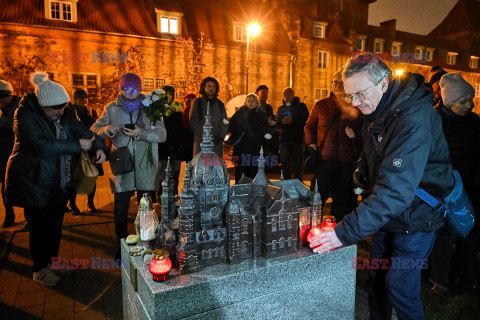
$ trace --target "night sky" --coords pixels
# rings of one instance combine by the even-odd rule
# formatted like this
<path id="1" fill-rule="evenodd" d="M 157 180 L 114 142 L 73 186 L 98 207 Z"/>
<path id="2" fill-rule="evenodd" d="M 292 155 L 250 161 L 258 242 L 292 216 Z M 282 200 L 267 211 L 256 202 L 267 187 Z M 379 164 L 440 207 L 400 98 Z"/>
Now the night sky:
<path id="1" fill-rule="evenodd" d="M 457 2 L 457 0 L 377 0 L 377 2 L 370 4 L 369 11 L 369 24 L 378 26 L 380 22 L 396 18 L 397 20 L 397 30 L 424 35 L 428 34 L 434 28 L 442 21 Z"/>

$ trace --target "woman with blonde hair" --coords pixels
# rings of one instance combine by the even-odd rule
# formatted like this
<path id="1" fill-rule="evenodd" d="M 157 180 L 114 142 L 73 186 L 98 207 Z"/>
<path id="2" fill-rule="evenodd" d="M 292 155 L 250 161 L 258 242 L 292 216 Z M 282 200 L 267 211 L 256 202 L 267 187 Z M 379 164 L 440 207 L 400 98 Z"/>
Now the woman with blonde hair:
<path id="1" fill-rule="evenodd" d="M 229 125 L 229 131 L 231 135 L 229 140 L 230 144 L 234 146 L 233 153 L 233 157 L 232 161 L 235 166 L 235 181 L 238 182 L 243 175 L 249 178 L 254 178 L 258 170 L 258 162 L 257 162 L 261 147 L 264 145 L 265 139 L 271 139 L 269 132 L 270 128 L 266 113 L 260 107 L 260 100 L 256 94 L 251 93 L 246 96 L 244 105 L 238 110 L 235 113 L 230 120 Z"/>

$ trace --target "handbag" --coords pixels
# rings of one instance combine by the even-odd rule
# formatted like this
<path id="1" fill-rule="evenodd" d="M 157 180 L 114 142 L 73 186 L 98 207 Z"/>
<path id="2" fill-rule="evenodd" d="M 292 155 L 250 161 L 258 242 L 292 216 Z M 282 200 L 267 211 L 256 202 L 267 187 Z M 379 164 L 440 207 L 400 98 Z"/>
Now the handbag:
<path id="1" fill-rule="evenodd" d="M 453 170 L 455 182 L 454 188 L 451 193 L 446 196 L 441 202 L 420 187 L 416 189 L 415 194 L 421 199 L 437 211 L 443 213 L 443 217 L 446 223 L 451 236 L 466 238 L 473 227 L 475 219 L 474 210 L 470 200 L 463 187 L 461 176 L 457 170 Z"/>
<path id="2" fill-rule="evenodd" d="M 321 143 L 316 150 L 312 151 L 305 161 L 305 166 L 307 170 L 311 173 L 314 173 L 316 169 L 318 163 L 321 159 L 321 150 L 323 150 L 324 144 L 330 130 L 340 117 L 340 112 L 338 112 L 335 116 L 334 118 L 329 124 L 325 132 L 325 134 L 323 138 Z"/>
<path id="3" fill-rule="evenodd" d="M 110 152 L 109 159 L 111 170 L 114 175 L 121 175 L 130 172 L 134 170 L 134 165 L 133 158 L 128 148 L 131 138 L 130 138 L 126 146 L 120 147 Z"/>
<path id="4" fill-rule="evenodd" d="M 77 194 L 91 194 L 95 188 L 97 179 L 99 175 L 99 172 L 94 162 L 94 161 L 86 151 L 83 151 L 81 154 L 80 159 L 75 168 L 74 173 L 74 186 Z"/>

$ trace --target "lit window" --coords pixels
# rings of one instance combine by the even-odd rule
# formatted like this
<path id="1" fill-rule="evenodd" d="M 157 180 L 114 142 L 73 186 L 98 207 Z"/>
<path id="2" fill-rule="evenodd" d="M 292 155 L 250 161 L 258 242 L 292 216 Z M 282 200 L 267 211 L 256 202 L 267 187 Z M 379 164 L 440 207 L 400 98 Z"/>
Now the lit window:
<path id="1" fill-rule="evenodd" d="M 474 84 L 475 94 L 475 98 L 480 98 L 480 84 Z"/>
<path id="2" fill-rule="evenodd" d="M 400 56 L 401 52 L 401 43 L 395 42 L 392 45 L 392 56 L 398 56 L 396 57 Z"/>
<path id="3" fill-rule="evenodd" d="M 459 53 L 449 52 L 447 56 L 447 64 L 451 65 L 455 65 L 456 63 L 456 58 L 458 54 Z"/>
<path id="4" fill-rule="evenodd" d="M 97 88 L 98 86 L 98 75 L 94 74 L 72 74 L 72 87 L 85 88 Z"/>
<path id="5" fill-rule="evenodd" d="M 156 89 L 160 89 L 164 87 L 163 86 L 165 85 L 165 79 L 155 79 L 155 87 Z"/>
<path id="6" fill-rule="evenodd" d="M 322 69 L 326 69 L 327 68 L 328 52 L 320 51 L 318 53 L 318 62 L 317 67 Z"/>
<path id="7" fill-rule="evenodd" d="M 169 30 L 169 19 L 166 17 L 162 17 L 161 20 L 161 32 L 168 32 Z"/>
<path id="8" fill-rule="evenodd" d="M 470 63 L 470 68 L 478 68 L 478 65 L 479 57 L 473 56 L 471 56 Z"/>
<path id="9" fill-rule="evenodd" d="M 86 76 L 87 84 L 88 87 L 93 86 L 97 86 L 97 75 L 88 75 Z"/>
<path id="10" fill-rule="evenodd" d="M 314 100 L 316 101 L 327 98 L 328 96 L 328 89 L 322 88 L 316 88 L 314 94 Z"/>
<path id="11" fill-rule="evenodd" d="M 326 28 L 327 24 L 322 22 L 315 22 L 313 28 L 313 36 L 316 37 L 321 38 L 325 38 L 326 36 Z"/>
<path id="12" fill-rule="evenodd" d="M 76 22 L 76 1 L 72 0 L 68 1 L 45 0 L 46 13 L 48 19 L 60 20 L 72 22 Z"/>
<path id="13" fill-rule="evenodd" d="M 424 54 L 423 56 L 424 51 L 424 47 L 418 46 L 415 49 L 415 59 L 419 60 L 424 58 Z"/>
<path id="14" fill-rule="evenodd" d="M 246 31 L 245 27 L 237 23 L 234 23 L 233 32 L 233 36 L 235 41 L 244 42 L 246 41 Z"/>
<path id="15" fill-rule="evenodd" d="M 428 61 L 432 61 L 433 59 L 433 53 L 434 49 L 431 48 L 427 48 L 424 53 L 423 56 L 424 56 L 424 60 Z"/>
<path id="16" fill-rule="evenodd" d="M 178 34 L 178 20 L 177 18 L 169 17 L 161 17 L 161 32 L 163 33 L 167 33 Z"/>
<path id="17" fill-rule="evenodd" d="M 365 51 L 365 44 L 366 38 L 364 37 L 358 37 L 355 41 L 355 50 L 358 51 Z"/>
<path id="18" fill-rule="evenodd" d="M 74 86 L 78 86 L 83 87 L 84 85 L 84 79 L 83 74 L 72 74 L 72 85 Z"/>
<path id="19" fill-rule="evenodd" d="M 157 28 L 160 33 L 167 33 L 172 34 L 181 35 L 181 20 L 183 15 L 182 13 L 172 12 L 155 9 L 157 16 Z"/>
<path id="20" fill-rule="evenodd" d="M 374 52 L 377 53 L 383 53 L 384 49 L 384 40 L 382 40 L 376 39 L 374 43 Z"/>
<path id="21" fill-rule="evenodd" d="M 150 78 L 144 78 L 143 81 L 143 91 L 148 92 L 149 92 L 154 90 L 154 79 Z"/>

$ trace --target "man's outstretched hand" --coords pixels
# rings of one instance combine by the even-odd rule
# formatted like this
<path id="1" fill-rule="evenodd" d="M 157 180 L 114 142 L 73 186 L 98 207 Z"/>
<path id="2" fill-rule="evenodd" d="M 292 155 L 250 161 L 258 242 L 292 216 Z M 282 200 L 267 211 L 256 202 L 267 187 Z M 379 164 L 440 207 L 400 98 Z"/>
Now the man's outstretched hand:
<path id="1" fill-rule="evenodd" d="M 336 235 L 335 230 L 326 230 L 312 237 L 310 244 L 310 247 L 313 248 L 313 252 L 318 253 L 323 253 L 339 247 L 343 245 Z"/>

